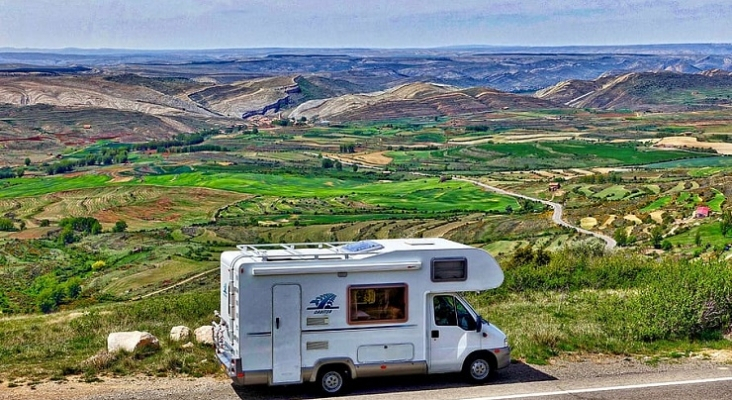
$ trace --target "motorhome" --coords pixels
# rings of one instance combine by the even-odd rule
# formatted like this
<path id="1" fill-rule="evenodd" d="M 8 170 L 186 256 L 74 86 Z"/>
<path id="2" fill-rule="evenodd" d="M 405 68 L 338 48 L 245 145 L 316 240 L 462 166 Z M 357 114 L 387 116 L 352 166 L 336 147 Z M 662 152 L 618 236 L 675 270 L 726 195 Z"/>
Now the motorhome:
<path id="1" fill-rule="evenodd" d="M 479 383 L 488 380 L 496 371 L 509 365 L 510 351 L 506 335 L 497 327 L 484 319 L 459 293 L 494 289 L 503 283 L 503 272 L 493 257 L 484 250 L 441 238 L 371 240 L 342 243 L 315 243 L 238 245 L 238 249 L 221 253 L 221 307 L 214 325 L 215 354 L 236 385 L 284 385 L 315 382 L 325 394 L 334 395 L 344 391 L 351 379 L 395 375 L 463 372 L 470 381 Z"/>

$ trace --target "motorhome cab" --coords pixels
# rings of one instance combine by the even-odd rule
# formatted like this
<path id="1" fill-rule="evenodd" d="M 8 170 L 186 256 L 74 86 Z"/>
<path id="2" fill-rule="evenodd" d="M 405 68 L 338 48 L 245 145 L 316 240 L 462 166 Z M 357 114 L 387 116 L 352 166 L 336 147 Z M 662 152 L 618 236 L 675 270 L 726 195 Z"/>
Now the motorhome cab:
<path id="1" fill-rule="evenodd" d="M 221 254 L 221 300 L 220 321 L 214 324 L 216 355 L 236 385 L 264 384 L 279 385 L 314 382 L 327 394 L 336 394 L 344 390 L 351 379 L 392 375 L 462 372 L 473 382 L 484 382 L 497 370 L 509 366 L 510 354 L 506 334 L 483 318 L 457 293 L 497 288 L 503 282 L 503 273 L 493 257 L 484 250 L 440 238 L 434 239 L 394 239 L 339 243 L 316 243 L 261 245 L 238 245 L 238 251 L 228 251 Z"/>

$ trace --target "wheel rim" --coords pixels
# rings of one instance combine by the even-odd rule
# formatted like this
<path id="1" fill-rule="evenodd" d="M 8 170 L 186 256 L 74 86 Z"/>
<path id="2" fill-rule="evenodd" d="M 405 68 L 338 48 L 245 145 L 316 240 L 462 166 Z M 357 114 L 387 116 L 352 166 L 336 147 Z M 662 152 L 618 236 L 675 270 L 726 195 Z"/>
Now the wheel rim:
<path id="1" fill-rule="evenodd" d="M 330 371 L 322 376 L 321 383 L 324 390 L 329 393 L 334 393 L 340 390 L 343 384 L 343 378 L 338 372 L 334 371 Z"/>
<path id="2" fill-rule="evenodd" d="M 472 378 L 476 380 L 483 380 L 489 375 L 490 371 L 490 367 L 487 361 L 482 359 L 477 359 L 472 362 L 470 368 L 470 373 Z"/>

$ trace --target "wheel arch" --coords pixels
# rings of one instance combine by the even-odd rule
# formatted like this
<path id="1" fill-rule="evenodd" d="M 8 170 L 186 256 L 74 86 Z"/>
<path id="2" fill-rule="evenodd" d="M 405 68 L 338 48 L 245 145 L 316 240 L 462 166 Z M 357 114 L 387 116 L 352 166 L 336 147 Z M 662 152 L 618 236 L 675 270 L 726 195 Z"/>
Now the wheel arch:
<path id="1" fill-rule="evenodd" d="M 313 367 L 309 379 L 306 381 L 312 382 L 316 382 L 321 371 L 322 371 L 326 368 L 331 368 L 337 366 L 342 366 L 347 373 L 350 379 L 355 379 L 357 376 L 356 368 L 354 362 L 349 358 L 330 358 L 328 359 L 322 359 L 317 361 Z"/>
<path id="2" fill-rule="evenodd" d="M 497 358 L 495 354 L 488 350 L 478 350 L 471 353 L 467 356 L 463 362 L 461 371 L 465 371 L 471 361 L 477 357 L 481 357 L 486 359 L 490 366 L 490 375 L 492 376 L 497 373 Z"/>

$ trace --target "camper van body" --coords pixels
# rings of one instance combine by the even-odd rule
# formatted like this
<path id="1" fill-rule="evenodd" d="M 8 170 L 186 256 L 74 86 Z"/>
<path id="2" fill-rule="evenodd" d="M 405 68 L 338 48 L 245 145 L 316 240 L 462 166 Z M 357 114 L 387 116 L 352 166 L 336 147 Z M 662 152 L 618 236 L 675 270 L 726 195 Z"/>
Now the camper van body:
<path id="1" fill-rule="evenodd" d="M 482 381 L 510 362 L 510 351 L 506 336 L 501 330 L 481 318 L 458 293 L 494 289 L 503 282 L 503 273 L 493 257 L 483 250 L 444 239 L 388 239 L 343 243 L 313 243 L 266 245 L 240 245 L 238 251 L 228 251 L 221 254 L 221 307 L 214 328 L 216 355 L 236 385 L 265 384 L 274 385 L 319 382 L 323 390 L 332 394 L 339 392 L 350 379 L 392 375 L 464 372 L 474 381 Z"/>

